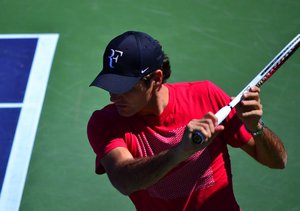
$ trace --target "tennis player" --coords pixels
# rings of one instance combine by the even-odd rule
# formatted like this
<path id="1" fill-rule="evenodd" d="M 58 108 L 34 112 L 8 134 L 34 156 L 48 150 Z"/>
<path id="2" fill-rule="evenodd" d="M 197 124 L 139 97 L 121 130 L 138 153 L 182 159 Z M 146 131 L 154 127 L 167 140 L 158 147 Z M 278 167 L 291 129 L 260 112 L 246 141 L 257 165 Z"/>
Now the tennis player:
<path id="1" fill-rule="evenodd" d="M 96 174 L 107 174 L 113 186 L 123 194 L 128 195 L 134 204 L 137 210 L 181 210 L 223 210 L 230 211 L 241 210 L 235 198 L 233 191 L 230 160 L 227 145 L 241 149 L 260 163 L 269 167 L 282 169 L 286 166 L 287 154 L 281 141 L 261 120 L 263 114 L 259 88 L 253 87 L 244 94 L 244 99 L 231 113 L 222 124 L 217 126 L 217 119 L 214 115 L 218 110 L 230 102 L 230 97 L 218 87 L 209 81 L 185 82 L 170 84 L 166 82 L 171 74 L 170 62 L 158 41 L 144 32 L 128 31 L 114 38 L 107 46 L 103 58 L 103 69 L 90 86 L 100 87 L 108 92 L 112 103 L 93 113 L 89 121 L 87 131 L 90 143 L 96 155 Z M 194 143 L 191 138 L 195 131 L 201 132 L 206 140 L 200 144 Z"/>

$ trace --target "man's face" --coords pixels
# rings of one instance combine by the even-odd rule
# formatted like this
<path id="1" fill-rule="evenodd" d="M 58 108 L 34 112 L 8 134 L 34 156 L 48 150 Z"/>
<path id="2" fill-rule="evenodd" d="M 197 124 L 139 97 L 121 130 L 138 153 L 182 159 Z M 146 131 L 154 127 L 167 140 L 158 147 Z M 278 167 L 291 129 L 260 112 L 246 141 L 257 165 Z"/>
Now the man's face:
<path id="1" fill-rule="evenodd" d="M 110 93 L 110 99 L 115 105 L 120 115 L 125 117 L 129 117 L 135 115 L 133 114 L 141 113 L 144 111 L 151 111 L 151 99 L 153 95 L 153 85 L 151 82 L 150 86 L 147 86 L 144 81 L 141 80 L 129 91 L 123 94 L 114 94 Z"/>

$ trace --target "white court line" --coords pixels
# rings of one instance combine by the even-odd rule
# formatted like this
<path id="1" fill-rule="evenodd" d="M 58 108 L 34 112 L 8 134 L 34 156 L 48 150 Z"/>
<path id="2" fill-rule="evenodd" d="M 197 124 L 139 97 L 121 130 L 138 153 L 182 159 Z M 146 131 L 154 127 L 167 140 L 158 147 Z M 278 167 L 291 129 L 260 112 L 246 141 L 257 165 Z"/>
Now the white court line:
<path id="1" fill-rule="evenodd" d="M 0 211 L 15 211 L 19 210 L 27 173 L 35 137 L 41 112 L 50 71 L 59 35 L 57 34 L 36 34 L 32 35 L 0 35 L 0 38 L 38 38 L 38 41 L 32 65 L 30 74 L 18 123 L 11 152 L 8 163 L 0 197 Z"/>
<path id="2" fill-rule="evenodd" d="M 21 108 L 23 105 L 23 103 L 0 103 L 0 108 Z"/>

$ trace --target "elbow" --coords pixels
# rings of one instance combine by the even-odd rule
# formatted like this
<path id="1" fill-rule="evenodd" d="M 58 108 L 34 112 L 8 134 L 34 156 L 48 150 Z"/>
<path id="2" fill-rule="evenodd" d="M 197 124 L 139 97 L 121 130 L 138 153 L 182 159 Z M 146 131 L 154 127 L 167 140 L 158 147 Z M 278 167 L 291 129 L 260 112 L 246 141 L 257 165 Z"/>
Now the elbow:
<path id="1" fill-rule="evenodd" d="M 112 181 L 111 179 L 111 184 L 122 194 L 126 196 L 130 196 L 133 193 L 137 191 L 143 190 L 145 187 L 146 186 L 142 186 L 136 182 L 132 182 L 123 180 L 118 180 Z"/>
<path id="2" fill-rule="evenodd" d="M 285 154 L 282 159 L 280 166 L 280 169 L 284 169 L 287 165 L 288 157 L 286 153 Z"/>
<path id="3" fill-rule="evenodd" d="M 114 187 L 116 189 L 122 194 L 126 196 L 129 196 L 133 191 L 134 193 L 134 191 L 127 182 L 118 180 L 112 180 L 111 178 L 110 182 L 111 180 L 111 183 Z"/>
<path id="4" fill-rule="evenodd" d="M 107 171 L 107 175 L 110 182 L 115 189 L 123 195 L 128 196 L 133 192 L 134 192 L 130 184 L 130 182 L 128 179 L 124 179 L 128 177 L 124 176 L 123 176 L 122 172 L 118 170 L 115 169 L 114 171 L 111 170 Z"/>
<path id="5" fill-rule="evenodd" d="M 288 158 L 286 152 L 282 157 L 275 162 L 274 161 L 273 165 L 269 165 L 270 168 L 277 169 L 285 169 L 287 165 L 287 162 Z"/>
<path id="6" fill-rule="evenodd" d="M 122 194 L 126 196 L 128 196 L 133 192 L 129 190 L 130 189 L 125 186 L 127 185 L 121 184 L 117 184 L 111 180 L 110 181 L 111 183 L 114 187 L 118 191 Z"/>

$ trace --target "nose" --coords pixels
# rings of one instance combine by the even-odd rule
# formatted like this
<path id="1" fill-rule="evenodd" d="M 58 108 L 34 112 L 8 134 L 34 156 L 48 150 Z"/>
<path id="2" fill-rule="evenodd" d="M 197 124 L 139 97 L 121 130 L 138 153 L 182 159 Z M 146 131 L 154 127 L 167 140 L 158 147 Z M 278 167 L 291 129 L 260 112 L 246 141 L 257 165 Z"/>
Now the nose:
<path id="1" fill-rule="evenodd" d="M 114 103 L 118 101 L 119 100 L 120 100 L 121 95 L 112 93 L 108 93 L 110 94 L 110 101 Z"/>

